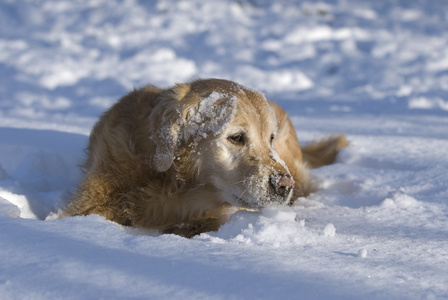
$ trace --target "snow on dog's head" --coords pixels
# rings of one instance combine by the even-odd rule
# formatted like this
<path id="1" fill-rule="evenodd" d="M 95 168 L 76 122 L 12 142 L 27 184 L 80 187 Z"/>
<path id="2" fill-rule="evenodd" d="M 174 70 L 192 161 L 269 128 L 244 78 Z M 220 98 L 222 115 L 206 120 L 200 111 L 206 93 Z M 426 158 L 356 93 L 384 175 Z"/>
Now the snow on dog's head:
<path id="1" fill-rule="evenodd" d="M 273 149 L 274 141 L 277 131 L 277 119 L 269 103 L 263 95 L 230 81 L 211 79 L 195 81 L 189 84 L 181 84 L 165 92 L 163 100 L 150 116 L 150 138 L 157 145 L 152 160 L 153 168 L 162 173 L 172 168 L 177 172 L 177 178 L 185 182 L 193 182 L 217 191 L 223 201 L 240 206 L 257 207 L 287 203 L 291 197 L 294 181 L 285 164 Z"/>

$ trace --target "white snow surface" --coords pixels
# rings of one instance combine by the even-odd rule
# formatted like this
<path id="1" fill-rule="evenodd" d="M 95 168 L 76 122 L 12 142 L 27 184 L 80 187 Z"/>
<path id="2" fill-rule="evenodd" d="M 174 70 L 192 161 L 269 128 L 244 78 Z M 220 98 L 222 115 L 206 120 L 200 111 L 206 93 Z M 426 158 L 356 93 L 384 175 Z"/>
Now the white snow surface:
<path id="1" fill-rule="evenodd" d="M 115 0 L 76 1 L 54 0 L 2 0 L 0 8 L 0 299 L 448 299 L 448 4 L 445 0 L 385 1 L 328 0 L 314 1 L 220 0 L 159 1 Z M 261 91 L 288 111 L 302 144 L 329 133 L 345 132 L 352 145 L 342 151 L 335 164 L 311 171 L 323 188 L 293 207 L 275 207 L 256 212 L 239 211 L 219 230 L 188 239 L 173 235 L 148 234 L 110 222 L 98 216 L 55 219 L 54 215 L 76 187 L 89 133 L 99 115 L 129 90 L 149 83 L 164 87 L 198 78 L 227 78 Z"/>
<path id="2" fill-rule="evenodd" d="M 230 96 L 215 91 L 206 97 L 202 99 L 198 106 L 192 107 L 188 112 L 189 115 L 186 120 L 182 120 L 184 130 L 182 138 L 186 140 L 192 137 L 194 143 L 198 143 L 201 139 L 205 138 L 209 135 L 218 135 L 222 133 L 225 128 L 233 119 L 235 117 L 237 104 L 237 99 L 235 95 Z M 217 105 L 221 102 L 225 103 L 222 105 Z"/>

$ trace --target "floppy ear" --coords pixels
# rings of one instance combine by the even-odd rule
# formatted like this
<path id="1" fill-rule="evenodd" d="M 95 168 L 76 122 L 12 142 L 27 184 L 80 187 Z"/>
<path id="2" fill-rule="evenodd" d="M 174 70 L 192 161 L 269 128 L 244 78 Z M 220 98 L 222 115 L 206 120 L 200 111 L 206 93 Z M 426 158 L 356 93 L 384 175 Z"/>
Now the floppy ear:
<path id="1" fill-rule="evenodd" d="M 160 101 L 153 109 L 149 117 L 149 130 L 150 134 L 149 139 L 152 145 L 153 153 L 151 153 L 149 159 L 150 167 L 159 172 L 167 171 L 172 165 L 179 138 L 179 131 L 183 122 L 182 112 L 180 105 L 181 101 L 189 91 L 189 85 L 183 84 L 178 84 L 174 88 L 165 91 L 160 94 Z"/>
<path id="2" fill-rule="evenodd" d="M 149 117 L 149 123 L 150 141 L 153 151 L 150 155 L 150 166 L 159 172 L 167 171 L 172 165 L 177 147 L 185 143 L 191 143 L 196 144 L 202 139 L 210 135 L 215 136 L 221 133 L 225 127 L 233 118 L 236 111 L 237 99 L 236 95 L 222 93 L 211 90 L 206 87 L 198 88 L 192 88 L 190 84 L 179 84 L 172 88 L 161 93 L 158 104 L 152 111 Z"/>
<path id="3" fill-rule="evenodd" d="M 196 144 L 202 139 L 206 138 L 209 136 L 216 136 L 222 133 L 226 125 L 233 119 L 236 112 L 237 102 L 236 96 L 231 94 L 224 94 L 214 91 L 204 97 L 200 97 L 196 95 L 187 100 L 182 110 L 183 120 L 181 131 L 183 141 Z"/>

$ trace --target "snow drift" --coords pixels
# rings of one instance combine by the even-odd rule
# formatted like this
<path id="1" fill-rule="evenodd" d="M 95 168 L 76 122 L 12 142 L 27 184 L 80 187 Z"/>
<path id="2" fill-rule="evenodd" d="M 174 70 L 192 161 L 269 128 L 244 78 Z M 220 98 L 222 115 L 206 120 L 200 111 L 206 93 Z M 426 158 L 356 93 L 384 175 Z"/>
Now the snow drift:
<path id="1" fill-rule="evenodd" d="M 448 299 L 448 203 L 448 114 L 448 31 L 447 3 L 440 1 L 320 1 L 176 1 L 59 1 L 45 0 L 34 2 L 18 0 L 0 3 L 0 247 L 0 294 L 2 299 L 76 299 L 97 298 L 120 299 L 176 298 L 251 299 L 361 299 Z M 265 92 L 267 97 L 280 103 L 290 114 L 300 140 L 305 143 L 328 133 L 345 132 L 352 145 L 343 150 L 336 164 L 312 171 L 322 189 L 294 206 L 264 209 L 260 212 L 239 212 L 219 230 L 188 239 L 172 235 L 148 234 L 112 223 L 98 216 L 55 219 L 53 215 L 69 196 L 81 175 L 77 165 L 82 162 L 88 134 L 98 116 L 128 90 L 150 83 L 163 87 L 195 78 L 217 77 L 229 79 Z"/>

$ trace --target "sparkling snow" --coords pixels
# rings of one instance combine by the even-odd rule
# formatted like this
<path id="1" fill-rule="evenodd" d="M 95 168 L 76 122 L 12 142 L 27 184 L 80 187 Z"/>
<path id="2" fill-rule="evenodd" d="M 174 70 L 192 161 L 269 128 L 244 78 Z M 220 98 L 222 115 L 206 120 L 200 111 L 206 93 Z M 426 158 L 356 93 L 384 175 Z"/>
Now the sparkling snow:
<path id="1" fill-rule="evenodd" d="M 6 0 L 0 5 L 0 299 L 383 299 L 448 299 L 448 3 L 442 0 L 386 1 L 325 0 L 321 1 L 211 0 L 106 1 Z M 148 83 L 164 87 L 198 78 L 214 77 L 229 79 L 261 91 L 288 111 L 302 144 L 329 133 L 345 132 L 352 145 L 342 151 L 336 164 L 311 171 L 323 188 L 295 206 L 264 209 L 259 212 L 239 211 L 216 232 L 205 233 L 190 239 L 172 235 L 148 234 L 112 223 L 98 216 L 55 219 L 54 215 L 70 195 L 81 175 L 78 166 L 82 161 L 90 130 L 100 114 L 127 92 Z"/>

